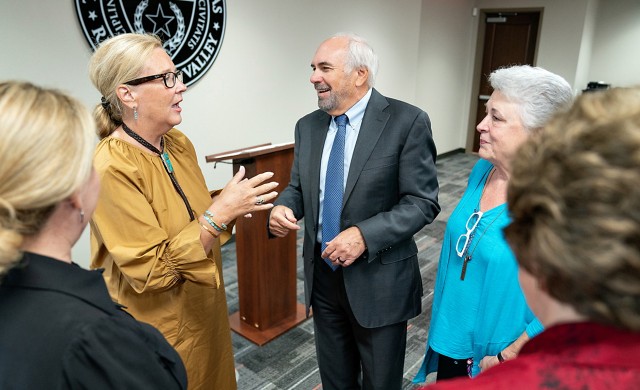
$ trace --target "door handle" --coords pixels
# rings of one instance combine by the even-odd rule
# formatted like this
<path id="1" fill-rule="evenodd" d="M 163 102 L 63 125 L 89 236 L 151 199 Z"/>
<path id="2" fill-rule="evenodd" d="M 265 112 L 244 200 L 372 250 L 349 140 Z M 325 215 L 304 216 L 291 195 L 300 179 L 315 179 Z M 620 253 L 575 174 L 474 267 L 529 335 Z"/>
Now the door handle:
<path id="1" fill-rule="evenodd" d="M 488 101 L 490 99 L 490 95 L 479 95 L 478 99 L 482 101 Z"/>

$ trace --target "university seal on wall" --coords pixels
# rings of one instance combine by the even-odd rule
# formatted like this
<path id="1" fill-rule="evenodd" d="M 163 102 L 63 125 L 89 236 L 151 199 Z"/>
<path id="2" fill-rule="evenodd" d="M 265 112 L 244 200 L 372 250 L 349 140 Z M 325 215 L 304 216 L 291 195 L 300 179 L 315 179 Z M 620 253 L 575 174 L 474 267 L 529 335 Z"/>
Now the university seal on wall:
<path id="1" fill-rule="evenodd" d="M 104 40 L 112 36 L 128 32 L 151 33 L 158 35 L 163 41 L 164 48 L 170 56 L 177 68 L 183 71 L 185 84 L 191 85 L 206 73 L 219 53 L 223 40 L 226 18 L 226 0 L 75 0 L 76 12 L 85 37 L 93 50 Z"/>

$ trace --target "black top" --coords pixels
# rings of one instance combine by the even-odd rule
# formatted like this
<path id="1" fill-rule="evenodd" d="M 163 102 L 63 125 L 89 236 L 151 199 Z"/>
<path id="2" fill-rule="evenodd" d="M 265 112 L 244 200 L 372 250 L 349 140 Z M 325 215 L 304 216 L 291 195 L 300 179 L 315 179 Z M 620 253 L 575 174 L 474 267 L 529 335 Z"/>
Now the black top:
<path id="1" fill-rule="evenodd" d="M 25 253 L 21 262 L 6 275 L 0 285 L 0 389 L 186 389 L 186 372 L 179 356 L 156 329 L 149 325 L 137 321 L 111 300 L 101 273 L 32 253 Z"/>

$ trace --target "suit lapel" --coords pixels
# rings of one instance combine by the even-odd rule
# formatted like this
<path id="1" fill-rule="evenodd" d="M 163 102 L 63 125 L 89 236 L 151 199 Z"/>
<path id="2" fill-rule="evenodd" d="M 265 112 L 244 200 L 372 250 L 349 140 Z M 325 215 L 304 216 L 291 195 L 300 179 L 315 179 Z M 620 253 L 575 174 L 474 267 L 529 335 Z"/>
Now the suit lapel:
<path id="1" fill-rule="evenodd" d="M 328 132 L 329 122 L 331 119 L 330 115 L 318 110 L 318 114 L 310 124 L 311 128 L 309 129 L 311 140 L 311 144 L 309 160 L 310 178 L 310 189 L 309 196 L 311 200 L 314 224 L 317 224 L 319 217 L 319 185 L 323 147 Z"/>
<path id="2" fill-rule="evenodd" d="M 369 159 L 372 152 L 377 142 L 389 119 L 390 115 L 382 111 L 389 105 L 387 101 L 377 90 L 373 89 L 372 93 L 365 112 L 358 137 L 353 154 L 347 179 L 343 201 L 343 207 L 347 201 L 360 175 L 364 166 Z"/>

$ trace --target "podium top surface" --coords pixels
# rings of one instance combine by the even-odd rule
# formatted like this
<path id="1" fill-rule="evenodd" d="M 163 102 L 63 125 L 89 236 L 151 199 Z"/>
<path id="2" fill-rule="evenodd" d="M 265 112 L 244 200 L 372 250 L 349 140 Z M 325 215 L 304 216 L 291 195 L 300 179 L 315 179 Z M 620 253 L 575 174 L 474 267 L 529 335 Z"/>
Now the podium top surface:
<path id="1" fill-rule="evenodd" d="M 292 148 L 294 147 L 294 142 L 286 142 L 288 143 L 272 144 L 270 143 L 257 145 L 241 149 L 233 150 L 209 155 L 205 157 L 207 163 L 228 160 L 244 159 L 251 158 Z"/>

